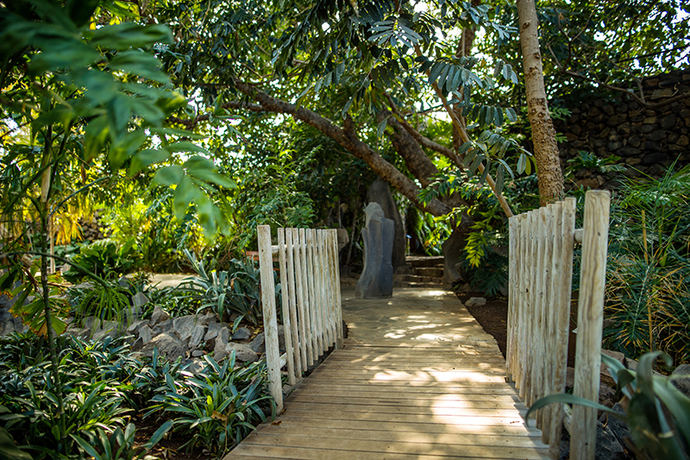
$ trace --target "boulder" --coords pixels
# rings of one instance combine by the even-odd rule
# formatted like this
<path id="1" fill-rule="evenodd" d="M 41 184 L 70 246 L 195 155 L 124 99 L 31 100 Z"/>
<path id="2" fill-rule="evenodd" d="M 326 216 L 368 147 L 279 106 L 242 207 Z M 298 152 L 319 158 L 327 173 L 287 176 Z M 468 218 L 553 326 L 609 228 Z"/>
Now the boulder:
<path id="1" fill-rule="evenodd" d="M 135 321 L 128 326 L 126 330 L 127 333 L 133 335 L 138 335 L 138 331 L 143 325 L 147 325 L 148 327 L 148 322 L 144 320 L 137 320 L 139 321 Z"/>
<path id="2" fill-rule="evenodd" d="M 369 187 L 367 193 L 367 200 L 379 205 L 385 218 L 393 221 L 393 228 L 390 237 L 392 240 L 392 245 L 391 262 L 394 269 L 405 265 L 405 251 L 406 243 L 404 225 L 396 204 L 390 189 L 390 185 L 384 180 L 377 178 Z"/>
<path id="3" fill-rule="evenodd" d="M 483 297 L 472 297 L 463 303 L 467 307 L 477 307 L 486 305 L 487 300 Z"/>
<path id="4" fill-rule="evenodd" d="M 201 344 L 205 334 L 205 328 L 202 324 L 197 324 L 193 329 L 189 341 L 189 349 L 197 348 Z"/>
<path id="5" fill-rule="evenodd" d="M 259 355 L 246 344 L 236 343 L 231 342 L 227 344 L 226 351 L 226 355 L 229 356 L 233 352 L 235 353 L 235 357 L 237 361 L 250 363 L 259 360 Z"/>
<path id="6" fill-rule="evenodd" d="M 162 333 L 165 333 L 172 332 L 174 323 L 173 319 L 169 318 L 169 319 L 163 321 L 157 324 L 153 325 L 151 325 L 155 335 Z"/>
<path id="7" fill-rule="evenodd" d="M 393 220 L 385 218 L 382 209 L 377 203 L 370 202 L 365 209 L 366 217 L 366 224 L 362 231 L 362 235 L 364 242 L 364 268 L 356 285 L 356 297 L 361 298 L 369 298 L 388 297 L 392 296 L 393 280 L 392 250 L 393 248 L 394 226 Z"/>
<path id="8" fill-rule="evenodd" d="M 261 332 L 253 339 L 249 342 L 248 346 L 255 352 L 259 354 L 265 353 L 265 337 L 263 332 Z M 285 346 L 284 329 L 282 325 L 278 325 L 279 352 L 282 353 L 286 352 Z"/>
<path id="9" fill-rule="evenodd" d="M 100 326 L 93 334 L 93 340 L 101 340 L 107 337 L 117 337 L 119 330 L 119 323 L 116 321 L 110 321 L 106 320 L 101 322 Z"/>
<path id="10" fill-rule="evenodd" d="M 146 343 L 150 342 L 153 336 L 153 332 L 152 330 L 148 325 L 144 324 L 143 326 L 138 329 L 138 337 L 144 342 L 142 343 Z"/>
<path id="11" fill-rule="evenodd" d="M 671 379 L 674 385 L 683 393 L 690 398 L 690 364 L 681 364 L 673 371 L 671 375 Z"/>
<path id="12" fill-rule="evenodd" d="M 196 325 L 196 315 L 185 315 L 185 316 L 174 318 L 173 323 L 173 329 L 178 335 L 182 341 L 187 341 L 191 336 Z"/>
<path id="13" fill-rule="evenodd" d="M 248 328 L 244 327 L 239 327 L 236 331 L 232 336 L 232 340 L 236 341 L 240 341 L 249 339 L 251 336 L 251 332 Z"/>
<path id="14" fill-rule="evenodd" d="M 214 340 L 217 336 L 221 328 L 223 327 L 222 324 L 215 322 L 209 322 L 208 325 L 207 331 L 205 336 L 204 339 L 206 341 L 210 340 Z"/>
<path id="15" fill-rule="evenodd" d="M 227 354 L 227 349 L 229 334 L 228 328 L 222 328 L 216 337 L 213 351 L 215 360 L 218 361 L 222 360 Z"/>
<path id="16" fill-rule="evenodd" d="M 203 315 L 197 317 L 197 323 L 203 325 L 203 326 L 207 326 L 211 323 L 216 321 L 217 317 L 215 313 L 211 312 L 208 312 Z"/>
<path id="17" fill-rule="evenodd" d="M 153 326 L 154 325 L 167 320 L 170 319 L 170 315 L 166 312 L 156 305 L 152 314 L 150 322 Z"/>
<path id="18" fill-rule="evenodd" d="M 151 341 L 147 343 L 143 346 L 142 351 L 144 354 L 151 355 L 154 348 L 158 348 L 159 354 L 167 359 L 171 361 L 180 357 L 184 357 L 186 349 L 183 343 L 173 335 L 169 333 L 160 333 L 154 337 Z"/>

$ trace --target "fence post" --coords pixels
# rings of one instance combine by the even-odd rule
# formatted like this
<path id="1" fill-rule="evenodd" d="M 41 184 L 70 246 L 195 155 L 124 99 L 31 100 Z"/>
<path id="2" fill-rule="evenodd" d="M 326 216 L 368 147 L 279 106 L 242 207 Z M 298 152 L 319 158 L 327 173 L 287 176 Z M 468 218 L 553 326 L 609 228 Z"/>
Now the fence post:
<path id="1" fill-rule="evenodd" d="M 584 232 L 582 243 L 582 259 L 580 279 L 576 348 L 575 375 L 573 394 L 591 400 L 598 402 L 600 373 L 602 328 L 609 219 L 610 192 L 597 190 L 587 192 L 585 197 Z M 596 439 L 596 422 L 597 410 L 574 404 L 571 428 L 571 458 L 579 460 L 593 459 Z"/>
<path id="2" fill-rule="evenodd" d="M 280 369 L 280 361 L 277 322 L 276 309 L 275 288 L 273 272 L 270 226 L 260 224 L 257 228 L 262 302 L 266 358 L 269 384 L 269 390 L 276 403 L 277 412 L 281 413 L 283 409 L 283 399 Z"/>

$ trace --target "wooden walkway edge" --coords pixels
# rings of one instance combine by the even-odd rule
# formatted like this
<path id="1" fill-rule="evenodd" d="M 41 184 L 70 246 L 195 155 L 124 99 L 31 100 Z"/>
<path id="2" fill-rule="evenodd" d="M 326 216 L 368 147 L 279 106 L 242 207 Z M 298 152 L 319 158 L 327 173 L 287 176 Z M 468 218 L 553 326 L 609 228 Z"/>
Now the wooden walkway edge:
<path id="1" fill-rule="evenodd" d="M 284 413 L 275 420 L 261 425 L 226 456 L 224 460 L 267 458 L 313 459 L 429 459 L 464 458 L 525 459 L 548 458 L 548 446 L 542 443 L 540 431 L 525 424 L 523 416 L 527 409 L 519 400 L 513 387 L 505 382 L 505 362 L 493 338 L 487 334 L 452 293 L 428 289 L 396 289 L 392 299 L 354 299 L 351 292 L 344 292 L 343 313 L 350 332 L 343 347 L 333 352 L 286 400 Z"/>

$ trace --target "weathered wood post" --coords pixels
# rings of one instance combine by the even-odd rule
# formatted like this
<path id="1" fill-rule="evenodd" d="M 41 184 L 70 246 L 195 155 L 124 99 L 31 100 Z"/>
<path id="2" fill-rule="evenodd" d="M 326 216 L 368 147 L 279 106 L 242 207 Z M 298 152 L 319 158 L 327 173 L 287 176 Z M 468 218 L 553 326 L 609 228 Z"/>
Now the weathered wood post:
<path id="1" fill-rule="evenodd" d="M 600 378 L 601 348 L 604 298 L 609 218 L 610 195 L 609 191 L 587 191 L 585 198 L 582 250 L 582 258 L 579 295 L 574 388 L 573 395 L 598 402 Z M 571 436 L 571 458 L 579 460 L 594 459 L 597 409 L 574 405 L 573 410 Z"/>
<path id="2" fill-rule="evenodd" d="M 277 324 L 275 289 L 273 270 L 270 226 L 258 225 L 257 230 L 262 302 L 266 358 L 270 393 L 276 402 L 277 413 L 281 413 L 283 409 L 283 399 L 280 366 L 279 344 Z"/>

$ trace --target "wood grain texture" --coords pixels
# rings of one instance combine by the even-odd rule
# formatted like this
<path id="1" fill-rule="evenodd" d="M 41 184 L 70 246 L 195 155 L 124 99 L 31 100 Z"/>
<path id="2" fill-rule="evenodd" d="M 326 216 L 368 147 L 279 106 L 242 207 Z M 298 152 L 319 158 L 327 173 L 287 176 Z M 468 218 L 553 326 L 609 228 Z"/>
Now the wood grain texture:
<path id="1" fill-rule="evenodd" d="M 350 334 L 341 347 L 332 352 L 316 370 L 302 381 L 286 400 L 284 413 L 275 420 L 261 426 L 226 456 L 226 460 L 238 458 L 358 459 L 525 458 L 547 458 L 548 446 L 541 442 L 539 431 L 525 424 L 523 417 L 527 408 L 519 399 L 514 388 L 505 382 L 505 363 L 494 340 L 483 331 L 453 294 L 438 290 L 398 289 L 391 299 L 355 299 L 352 292 L 343 293 L 343 312 Z"/>

